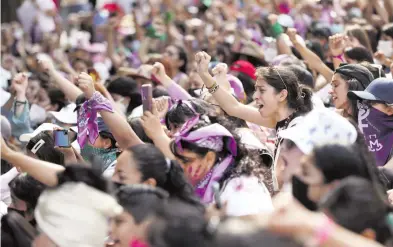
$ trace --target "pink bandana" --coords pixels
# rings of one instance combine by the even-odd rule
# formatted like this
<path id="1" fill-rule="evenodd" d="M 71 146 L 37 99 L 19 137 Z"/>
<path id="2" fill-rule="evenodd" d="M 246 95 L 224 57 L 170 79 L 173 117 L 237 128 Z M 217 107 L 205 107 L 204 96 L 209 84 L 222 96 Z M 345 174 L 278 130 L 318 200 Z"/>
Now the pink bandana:
<path id="1" fill-rule="evenodd" d="M 96 91 L 91 98 L 83 103 L 80 108 L 78 112 L 78 135 L 77 139 L 79 144 L 82 149 L 87 142 L 88 139 L 90 143 L 94 144 L 99 134 L 98 126 L 97 121 L 97 112 L 101 110 L 109 111 L 110 112 L 114 112 L 110 101 L 103 96 L 97 91 Z"/>

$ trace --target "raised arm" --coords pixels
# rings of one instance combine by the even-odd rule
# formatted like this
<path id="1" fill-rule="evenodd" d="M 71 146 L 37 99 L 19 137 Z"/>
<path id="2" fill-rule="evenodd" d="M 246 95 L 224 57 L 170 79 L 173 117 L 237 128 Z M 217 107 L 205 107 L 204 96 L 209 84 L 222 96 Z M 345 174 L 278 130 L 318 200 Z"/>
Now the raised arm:
<path id="1" fill-rule="evenodd" d="M 330 82 L 333 76 L 334 72 L 313 52 L 305 46 L 298 41 L 301 37 L 297 35 L 297 33 L 296 29 L 291 28 L 287 30 L 287 34 L 296 49 L 307 63 L 310 68 L 314 69 L 321 74 L 325 78 L 328 83 Z M 323 85 L 319 88 L 315 88 L 315 91 L 317 91 L 325 85 Z"/>
<path id="2" fill-rule="evenodd" d="M 135 133 L 127 122 L 125 118 L 120 114 L 116 111 L 111 112 L 102 110 L 99 112 L 106 125 L 107 125 L 110 131 L 113 135 L 121 149 L 125 149 L 132 146 L 143 143 Z M 78 77 L 78 83 L 80 88 L 83 92 L 86 98 L 89 99 L 92 97 L 95 91 L 93 79 L 86 73 L 81 73 Z"/>
<path id="3" fill-rule="evenodd" d="M 48 186 L 56 186 L 58 182 L 57 177 L 57 173 L 64 171 L 65 168 L 62 166 L 37 159 L 35 159 L 21 153 L 11 150 L 5 143 L 4 139 L 1 136 L 1 159 L 5 160 L 14 166 L 20 168 L 22 171 L 27 173 L 34 178 L 39 181 Z"/>
<path id="4" fill-rule="evenodd" d="M 68 99 L 74 102 L 76 101 L 77 97 L 83 93 L 77 86 L 70 81 L 68 80 L 55 69 L 52 62 L 50 61 L 44 60 L 40 60 L 39 62 L 43 69 L 48 73 L 50 77 L 54 79 L 55 82 L 58 86 L 64 93 Z"/>
<path id="5" fill-rule="evenodd" d="M 214 98 L 219 104 L 222 109 L 228 114 L 250 122 L 270 128 L 275 128 L 275 123 L 266 119 L 261 116 L 257 108 L 239 103 L 228 91 L 223 88 L 219 86 L 216 91 L 212 94 Z M 208 65 L 210 61 L 211 57 L 207 53 L 203 52 L 196 53 L 196 61 L 198 65 L 198 72 L 200 76 L 204 82 L 205 86 L 209 89 L 215 86 L 216 82 L 214 78 L 210 74 L 208 70 Z"/>
<path id="6" fill-rule="evenodd" d="M 150 73 L 156 77 L 167 90 L 170 96 L 174 99 L 183 100 L 187 100 L 192 98 L 186 90 L 176 83 L 165 73 L 165 69 L 163 65 L 162 64 L 157 62 L 158 63 L 155 63 L 153 67 L 149 67 L 146 69 L 151 69 Z"/>

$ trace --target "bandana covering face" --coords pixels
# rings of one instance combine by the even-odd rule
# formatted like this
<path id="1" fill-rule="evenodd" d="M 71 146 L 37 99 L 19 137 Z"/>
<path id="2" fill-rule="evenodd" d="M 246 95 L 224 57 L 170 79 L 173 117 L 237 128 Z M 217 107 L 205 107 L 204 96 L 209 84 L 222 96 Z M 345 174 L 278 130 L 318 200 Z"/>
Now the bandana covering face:
<path id="1" fill-rule="evenodd" d="M 99 134 L 98 126 L 97 121 L 97 112 L 101 110 L 110 111 L 108 112 L 113 112 L 113 109 L 109 100 L 96 91 L 93 95 L 92 98 L 84 102 L 81 106 L 78 112 L 78 135 L 77 139 L 79 144 L 82 149 L 89 139 L 90 143 L 94 144 Z"/>
<path id="2" fill-rule="evenodd" d="M 113 149 L 97 148 L 88 144 L 81 149 L 81 154 L 84 159 L 84 160 L 89 161 L 93 157 L 98 157 L 100 158 L 102 162 L 100 167 L 95 167 L 98 169 L 102 172 L 104 172 L 116 159 L 117 149 Z M 92 165 L 97 165 L 97 162 L 93 162 Z"/>
<path id="3" fill-rule="evenodd" d="M 224 127 L 218 124 L 213 124 L 194 131 L 190 132 L 191 128 L 199 122 L 199 115 L 197 115 L 184 124 L 181 130 L 175 138 L 175 143 L 178 150 L 182 151 L 181 141 L 184 141 L 196 144 L 196 145 L 210 149 L 216 152 L 220 152 L 226 149 L 229 153 L 229 155 L 215 165 L 195 187 L 196 194 L 201 198 L 204 203 L 209 203 L 213 201 L 213 195 L 212 184 L 220 179 L 227 168 L 233 163 L 233 159 L 237 154 L 237 149 L 236 142 L 231 133 Z"/>
<path id="4" fill-rule="evenodd" d="M 358 103 L 359 112 L 358 121 L 359 127 L 363 133 L 368 147 L 369 151 L 374 153 L 376 160 L 377 166 L 384 166 L 387 162 L 389 158 L 392 151 L 393 145 L 393 116 L 390 116 L 366 104 L 362 103 Z"/>

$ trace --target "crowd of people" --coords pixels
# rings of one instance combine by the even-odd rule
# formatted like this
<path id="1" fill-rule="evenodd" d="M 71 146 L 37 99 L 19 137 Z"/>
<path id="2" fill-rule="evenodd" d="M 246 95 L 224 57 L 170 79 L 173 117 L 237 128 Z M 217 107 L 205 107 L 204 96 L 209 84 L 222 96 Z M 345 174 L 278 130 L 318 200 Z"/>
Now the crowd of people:
<path id="1" fill-rule="evenodd" d="M 25 0 L 21 1 L 2 1 L 2 13 L 7 12 L 1 24 L 1 72 L 0 76 L 1 126 L 1 245 L 9 247 L 110 247 L 244 247 L 265 246 L 288 247 L 302 246 L 357 247 L 393 246 L 393 0 L 112 0 Z"/>

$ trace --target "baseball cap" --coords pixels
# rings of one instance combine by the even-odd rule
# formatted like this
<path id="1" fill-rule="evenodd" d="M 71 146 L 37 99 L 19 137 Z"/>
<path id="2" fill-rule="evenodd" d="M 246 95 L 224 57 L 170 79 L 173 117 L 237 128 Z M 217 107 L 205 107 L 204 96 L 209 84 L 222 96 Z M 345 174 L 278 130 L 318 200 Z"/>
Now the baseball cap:
<path id="1" fill-rule="evenodd" d="M 76 124 L 77 122 L 77 113 L 74 111 L 76 107 L 76 104 L 72 103 L 68 105 L 63 107 L 60 111 L 56 112 L 55 111 L 51 111 L 47 114 L 51 115 L 57 120 L 62 123 L 67 124 Z"/>
<path id="2" fill-rule="evenodd" d="M 357 138 L 357 130 L 349 121 L 335 112 L 326 108 L 320 108 L 313 110 L 294 126 L 281 131 L 277 134 L 282 138 L 293 141 L 300 150 L 305 154 L 310 154 L 315 147 L 331 144 L 337 144 L 345 146 L 355 143 Z"/>
<path id="3" fill-rule="evenodd" d="M 35 136 L 44 131 L 47 131 L 52 130 L 55 128 L 60 128 L 60 126 L 50 123 L 43 123 L 36 129 L 32 133 L 28 133 L 22 134 L 19 138 L 20 141 L 23 142 L 29 142 L 31 138 L 35 137 Z"/>
<path id="4" fill-rule="evenodd" d="M 336 69 L 335 72 L 351 78 L 355 78 L 356 80 L 360 82 L 364 89 L 374 80 L 374 78 L 372 74 L 368 69 L 361 65 L 357 64 L 347 64 Z"/>
<path id="5" fill-rule="evenodd" d="M 230 68 L 231 71 L 235 71 L 243 73 L 255 80 L 256 78 L 256 74 L 255 76 L 256 70 L 255 66 L 250 63 L 250 62 L 243 60 L 239 60 L 235 62 L 234 62 Z"/>
<path id="6" fill-rule="evenodd" d="M 358 99 L 374 101 L 379 101 L 387 103 L 389 105 L 393 105 L 393 79 L 383 78 L 378 78 L 371 82 L 367 88 L 363 91 L 352 91 L 348 92 L 348 97 L 352 98 L 353 99 Z"/>

